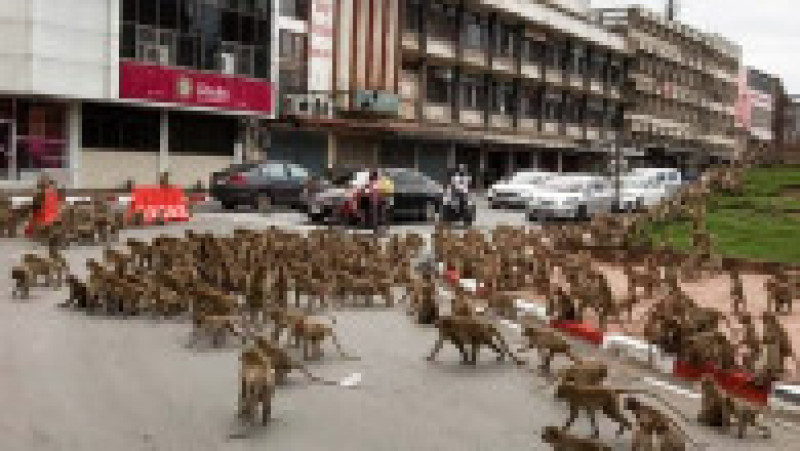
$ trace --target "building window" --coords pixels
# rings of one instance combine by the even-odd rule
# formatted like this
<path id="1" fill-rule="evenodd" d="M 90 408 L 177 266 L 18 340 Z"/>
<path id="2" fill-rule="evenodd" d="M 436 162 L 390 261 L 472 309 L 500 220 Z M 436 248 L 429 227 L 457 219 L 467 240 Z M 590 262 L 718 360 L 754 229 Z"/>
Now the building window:
<path id="1" fill-rule="evenodd" d="M 563 101 L 564 95 L 561 91 L 553 89 L 547 89 L 544 95 L 543 110 L 543 120 L 550 122 L 559 122 L 561 119 L 563 107 Z"/>
<path id="2" fill-rule="evenodd" d="M 457 9 L 455 5 L 448 4 L 436 1 L 431 3 L 429 9 L 426 13 L 428 14 L 428 29 L 430 37 L 446 41 L 453 41 L 457 35 Z"/>
<path id="3" fill-rule="evenodd" d="M 505 57 L 512 58 L 514 55 L 514 50 L 516 38 L 516 32 L 513 26 L 501 22 L 497 22 L 494 43 L 494 47 L 495 55 L 499 57 Z"/>
<path id="4" fill-rule="evenodd" d="M 599 128 L 603 127 L 605 109 L 604 100 L 597 98 L 589 98 L 586 102 L 586 109 L 585 114 L 586 124 L 588 127 Z"/>
<path id="5" fill-rule="evenodd" d="M 422 15 L 421 0 L 406 0 L 403 20 L 404 30 L 408 32 L 415 33 L 421 32 L 422 26 Z"/>
<path id="6" fill-rule="evenodd" d="M 122 15 L 120 57 L 166 66 L 178 66 L 198 70 L 206 70 L 220 73 L 258 78 L 269 78 L 269 53 L 271 32 L 269 0 L 212 1 L 206 0 L 122 0 L 121 14 Z"/>
<path id="7" fill-rule="evenodd" d="M 546 43 L 545 50 L 545 56 L 547 67 L 553 69 L 562 70 L 564 67 L 563 63 L 564 63 L 563 59 L 565 52 L 565 43 L 563 42 L 553 40 Z"/>
<path id="8" fill-rule="evenodd" d="M 521 100 L 522 106 L 521 116 L 525 118 L 539 118 L 542 112 L 542 103 L 543 89 L 540 87 L 528 86 L 524 86 L 522 90 L 522 96 Z"/>
<path id="9" fill-rule="evenodd" d="M 463 47 L 466 49 L 485 51 L 488 45 L 488 19 L 476 13 L 466 13 L 464 19 L 464 26 L 462 32 L 462 39 Z"/>
<path id="10" fill-rule="evenodd" d="M 624 111 L 622 105 L 613 101 L 606 101 L 605 103 L 603 125 L 605 128 L 618 130 L 622 128 L 624 121 Z"/>
<path id="11" fill-rule="evenodd" d="M 427 101 L 436 104 L 449 104 L 452 100 L 452 84 L 453 78 L 452 69 L 444 67 L 429 67 L 427 77 Z"/>
<path id="12" fill-rule="evenodd" d="M 310 0 L 280 0 L 280 14 L 283 16 L 303 20 L 307 20 L 309 17 Z"/>
<path id="13" fill-rule="evenodd" d="M 565 121 L 572 124 L 582 124 L 585 110 L 584 97 L 568 93 L 565 97 L 564 105 Z"/>
<path id="14" fill-rule="evenodd" d="M 306 93 L 308 84 L 307 59 L 307 35 L 303 33 L 296 33 L 288 30 L 282 29 L 279 36 L 279 71 L 280 75 L 279 86 L 282 93 Z"/>
<path id="15" fill-rule="evenodd" d="M 539 39 L 527 37 L 523 39 L 522 43 L 523 57 L 525 61 L 537 66 L 541 64 L 545 60 L 546 52 L 546 45 L 544 41 Z"/>
<path id="16" fill-rule="evenodd" d="M 513 115 L 516 109 L 516 99 L 514 86 L 512 82 L 508 81 L 496 81 L 492 83 L 493 88 L 492 109 L 495 113 L 506 115 Z"/>
<path id="17" fill-rule="evenodd" d="M 36 172 L 42 169 L 56 169 L 65 167 L 66 159 L 66 105 L 61 103 L 38 101 L 17 100 L 16 105 L 17 145 L 17 167 L 20 172 Z"/>
<path id="18" fill-rule="evenodd" d="M 483 110 L 486 100 L 486 90 L 485 81 L 482 76 L 474 75 L 464 75 L 461 79 L 461 108 L 467 110 Z"/>
<path id="19" fill-rule="evenodd" d="M 574 41 L 570 41 L 565 49 L 567 49 L 564 60 L 565 62 L 565 67 L 571 74 L 582 76 L 586 74 L 587 62 L 587 49 L 584 44 Z"/>
<path id="20" fill-rule="evenodd" d="M 622 87 L 624 83 L 626 75 L 625 68 L 624 60 L 620 57 L 610 56 L 608 63 L 608 83 L 612 86 L 618 87 Z"/>
<path id="21" fill-rule="evenodd" d="M 608 54 L 600 48 L 592 48 L 589 53 L 588 64 L 588 76 L 594 80 L 606 81 L 607 75 Z"/>

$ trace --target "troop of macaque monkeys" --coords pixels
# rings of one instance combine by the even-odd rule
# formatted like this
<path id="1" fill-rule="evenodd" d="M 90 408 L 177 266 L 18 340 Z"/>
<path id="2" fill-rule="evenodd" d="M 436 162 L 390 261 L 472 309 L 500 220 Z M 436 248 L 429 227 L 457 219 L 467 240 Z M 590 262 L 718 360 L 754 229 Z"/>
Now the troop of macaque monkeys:
<path id="1" fill-rule="evenodd" d="M 545 427 L 540 438 L 558 451 L 611 449 L 599 440 L 598 411 L 619 425 L 618 434 L 631 430 L 633 450 L 682 450 L 694 443 L 679 423 L 644 398 L 660 400 L 650 392 L 610 386 L 606 381 L 610 371 L 606 363 L 581 359 L 567 338 L 548 325 L 522 318 L 521 347 L 514 349 L 499 328 L 497 318 L 517 319 L 514 300 L 528 293 L 547 298 L 547 314 L 558 321 L 586 321 L 590 312 L 602 328 L 631 321 L 634 309 L 645 307 L 644 337 L 691 363 L 712 363 L 722 370 L 746 369 L 754 373 L 758 384 L 769 385 L 785 374 L 785 360 L 795 357 L 788 336 L 776 315 L 791 312 L 798 283 L 788 274 L 777 272 L 767 282 L 770 309 L 762 315 L 763 331 L 759 339 L 747 301 L 740 271 L 730 270 L 732 310 L 740 326 L 738 340 L 720 328 L 724 324 L 733 327 L 730 316 L 699 305 L 681 289 L 680 280 L 688 271 L 667 251 L 625 255 L 617 260 L 629 284 L 624 298 L 616 299 L 607 276 L 588 252 L 580 251 L 588 241 L 627 243 L 638 230 L 636 223 L 622 224 L 609 217 L 602 217 L 586 226 L 538 231 L 500 226 L 487 235 L 474 229 L 458 234 L 438 226 L 432 238 L 435 260 L 483 283 L 475 294 L 456 288 L 447 315 L 439 291 L 439 282 L 432 271 L 414 273 L 411 262 L 424 246 L 422 238 L 413 234 L 383 238 L 316 230 L 305 235 L 272 228 L 262 231 L 238 229 L 229 237 L 189 231 L 182 237 L 158 237 L 150 243 L 130 238 L 122 249 L 105 248 L 102 261 L 88 260 L 86 281 L 70 274 L 56 239 L 52 237 L 47 258 L 29 254 L 12 271 L 14 296 L 29 297 L 31 288 L 41 282 L 53 288 L 65 281 L 70 291 L 65 307 L 116 315 L 188 316 L 194 326 L 191 346 L 205 339 L 220 347 L 230 335 L 241 339 L 238 416 L 251 424 L 260 414 L 262 425 L 270 420 L 275 392 L 295 370 L 314 383 L 338 384 L 312 375 L 301 361 L 323 359 L 323 345 L 330 342 L 341 358 L 356 359 L 343 350 L 335 330 L 335 318 L 323 319 L 321 314 L 346 306 L 395 306 L 397 287 L 403 287 L 408 312 L 418 324 L 435 326 L 438 336 L 427 360 L 435 360 L 447 341 L 457 348 L 463 364 L 476 365 L 482 346 L 495 351 L 498 360 L 509 359 L 519 365 L 527 363 L 518 355 L 535 349 L 543 373 L 556 379 L 555 398 L 568 404 L 569 417 L 563 428 Z M 740 438 L 752 427 L 768 437 L 761 410 L 724 393 L 711 379 L 701 381 L 702 400 L 698 423 L 724 429 L 734 426 Z M 592 438 L 581 438 L 568 432 L 583 411 L 592 424 Z M 711 258 L 709 237 L 697 235 L 698 259 L 690 263 L 695 270 Z M 554 373 L 553 362 L 560 355 L 571 363 Z M 673 214 L 669 208 L 647 212 L 652 216 Z M 291 347 L 302 349 L 302 360 L 290 356 Z M 700 195 L 688 189 L 684 201 Z M 696 203 L 692 216 L 703 221 Z"/>

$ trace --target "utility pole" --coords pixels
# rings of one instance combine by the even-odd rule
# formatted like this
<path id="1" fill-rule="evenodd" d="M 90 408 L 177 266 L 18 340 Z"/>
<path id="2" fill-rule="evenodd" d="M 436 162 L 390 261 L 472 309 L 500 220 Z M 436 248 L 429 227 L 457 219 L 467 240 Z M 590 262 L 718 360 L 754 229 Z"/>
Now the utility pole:
<path id="1" fill-rule="evenodd" d="M 668 0 L 667 5 L 667 17 L 669 21 L 673 21 L 676 20 L 677 11 L 675 10 L 677 9 L 676 0 Z"/>

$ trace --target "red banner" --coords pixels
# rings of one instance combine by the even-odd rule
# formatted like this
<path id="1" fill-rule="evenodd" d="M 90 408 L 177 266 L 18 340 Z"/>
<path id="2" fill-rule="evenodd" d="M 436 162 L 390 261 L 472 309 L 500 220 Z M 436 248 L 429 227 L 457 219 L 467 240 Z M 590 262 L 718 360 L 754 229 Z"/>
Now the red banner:
<path id="1" fill-rule="evenodd" d="M 201 73 L 178 68 L 161 66 L 131 61 L 122 61 L 120 67 L 120 98 L 139 99 L 193 106 L 206 106 L 238 111 L 247 111 L 265 114 L 270 114 L 273 109 L 273 101 L 272 84 L 268 82 L 223 75 Z"/>

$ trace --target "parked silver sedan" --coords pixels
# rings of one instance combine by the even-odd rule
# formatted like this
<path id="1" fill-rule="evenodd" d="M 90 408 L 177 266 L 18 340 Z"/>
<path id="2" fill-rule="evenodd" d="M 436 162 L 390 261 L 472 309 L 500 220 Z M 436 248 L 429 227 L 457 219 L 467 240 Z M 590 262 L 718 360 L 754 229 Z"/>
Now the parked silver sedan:
<path id="1" fill-rule="evenodd" d="M 613 187 L 601 177 L 588 175 L 566 175 L 554 179 L 544 184 L 534 197 L 530 199 L 526 208 L 526 215 L 529 221 L 538 221 L 553 218 L 587 219 L 595 214 L 608 212 L 612 210 L 615 195 Z"/>

